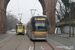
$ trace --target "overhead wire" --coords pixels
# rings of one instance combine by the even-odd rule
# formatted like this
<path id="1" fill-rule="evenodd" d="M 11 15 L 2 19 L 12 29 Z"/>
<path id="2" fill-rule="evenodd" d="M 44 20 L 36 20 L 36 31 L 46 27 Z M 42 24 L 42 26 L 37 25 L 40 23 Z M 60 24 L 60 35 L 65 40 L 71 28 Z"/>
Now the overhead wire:
<path id="1" fill-rule="evenodd" d="M 32 16 L 34 16 L 36 11 L 36 9 L 31 9 L 31 11 Z M 36 4 L 37 0 L 35 0 L 35 1 L 32 8 L 34 8 Z M 33 12 L 34 10 L 34 13 L 32 13 Z"/>
<path id="2" fill-rule="evenodd" d="M 17 1 L 18 10 L 20 13 L 20 9 L 19 5 L 18 0 Z"/>
<path id="3" fill-rule="evenodd" d="M 17 0 L 17 4 L 19 13 L 18 14 L 21 22 L 22 17 L 22 13 L 21 13 L 18 0 Z"/>
<path id="4" fill-rule="evenodd" d="M 35 7 L 37 0 L 35 0 L 35 4 L 34 2 L 33 9 Z"/>
<path id="5" fill-rule="evenodd" d="M 36 5 L 37 0 L 35 0 L 33 7 L 33 9 Z M 38 7 L 38 5 L 36 8 L 37 11 Z M 35 13 L 34 12 L 34 14 L 35 14 Z"/>

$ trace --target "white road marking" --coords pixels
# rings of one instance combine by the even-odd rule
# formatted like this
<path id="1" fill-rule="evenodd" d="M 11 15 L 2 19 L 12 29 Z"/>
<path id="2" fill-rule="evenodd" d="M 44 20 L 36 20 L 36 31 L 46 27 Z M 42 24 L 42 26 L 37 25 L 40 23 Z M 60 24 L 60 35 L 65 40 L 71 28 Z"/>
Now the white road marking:
<path id="1" fill-rule="evenodd" d="M 10 38 L 12 36 L 8 37 L 5 39 L 1 41 L 0 42 L 0 43 Z"/>
<path id="2" fill-rule="evenodd" d="M 33 50 L 33 46 L 31 46 L 30 45 L 29 50 Z"/>
<path id="3" fill-rule="evenodd" d="M 45 50 L 46 49 L 42 46 L 41 45 L 41 50 Z"/>

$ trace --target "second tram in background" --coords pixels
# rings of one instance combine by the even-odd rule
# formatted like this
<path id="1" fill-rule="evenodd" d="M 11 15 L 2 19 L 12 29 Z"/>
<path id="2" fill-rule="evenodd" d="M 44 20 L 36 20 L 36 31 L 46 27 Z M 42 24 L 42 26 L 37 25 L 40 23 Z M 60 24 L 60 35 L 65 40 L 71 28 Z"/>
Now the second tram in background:
<path id="1" fill-rule="evenodd" d="M 48 23 L 49 25 L 48 20 L 46 16 L 35 16 L 31 18 L 31 19 L 27 24 L 27 35 L 31 38 L 29 39 L 36 40 L 46 40 L 48 37 Z"/>
<path id="2" fill-rule="evenodd" d="M 19 34 L 23 34 L 23 36 L 25 32 L 25 28 L 23 27 L 25 27 L 23 23 L 20 23 L 16 24 L 16 30 L 17 36 Z"/>

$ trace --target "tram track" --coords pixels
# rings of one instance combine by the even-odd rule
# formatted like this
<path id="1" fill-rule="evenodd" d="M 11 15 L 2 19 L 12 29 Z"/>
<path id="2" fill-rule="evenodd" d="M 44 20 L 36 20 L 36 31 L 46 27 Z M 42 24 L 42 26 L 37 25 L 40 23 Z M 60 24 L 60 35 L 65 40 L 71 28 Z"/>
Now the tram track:
<path id="1" fill-rule="evenodd" d="M 20 40 L 22 40 L 24 36 L 16 35 L 12 37 L 11 37 L 5 41 L 0 45 L 0 50 L 17 50 L 17 49 L 21 43 L 22 41 Z M 13 46 L 13 47 L 12 48 L 12 46 Z"/>
<path id="2" fill-rule="evenodd" d="M 15 50 L 17 50 L 21 44 L 22 44 L 24 40 L 24 36 L 23 36 L 22 40 L 18 46 Z"/>
<path id="3" fill-rule="evenodd" d="M 54 50 L 53 46 L 51 46 L 51 44 L 46 41 L 35 41 L 35 40 L 31 40 L 31 42 L 33 42 L 33 46 L 31 45 L 28 50 L 36 50 L 40 48 L 41 50 L 48 50 L 48 49 Z M 24 35 L 21 42 L 19 44 L 15 50 L 18 50 L 21 44 L 24 42 Z M 45 46 L 45 44 L 46 44 L 48 47 Z M 42 43 L 43 43 L 43 44 Z M 44 44 L 45 43 L 45 44 Z M 40 45 L 39 45 L 40 44 Z M 43 44 L 44 44 L 44 45 Z M 38 47 L 37 47 L 38 46 Z M 48 49 L 47 49 L 48 48 Z"/>
<path id="4" fill-rule="evenodd" d="M 34 49 L 32 50 L 35 50 L 35 42 L 33 42 L 34 44 Z"/>
<path id="5" fill-rule="evenodd" d="M 33 41 L 34 47 L 34 49 L 32 50 L 39 50 L 37 49 L 44 50 L 54 50 L 53 46 L 52 46 L 46 41 Z M 35 45 L 35 43 L 36 43 L 36 44 Z"/>
<path id="6" fill-rule="evenodd" d="M 0 44 L 0 48 L 1 48 L 6 45 L 18 36 L 14 35 L 12 36 L 7 38 L 3 40 L 1 41 L 4 41 Z M 14 37 L 14 38 L 13 39 L 13 37 Z"/>
<path id="7" fill-rule="evenodd" d="M 21 50 L 21 49 L 26 49 L 26 50 L 54 50 L 53 46 L 48 41 L 39 41 L 39 40 L 37 41 L 35 40 L 32 41 L 29 39 L 29 37 L 27 37 L 26 35 L 16 35 L 16 36 L 13 36 L 14 38 L 10 39 L 11 41 L 8 42 L 8 43 L 6 42 L 5 45 L 3 44 L 2 47 L 0 48 L 0 50 L 5 50 L 6 49 L 6 50 Z M 7 44 L 6 44 L 7 43 Z M 13 47 L 12 46 L 13 46 Z"/>
<path id="8" fill-rule="evenodd" d="M 29 50 L 35 50 L 35 41 L 31 40 L 32 43 L 33 41 L 33 46 L 31 46 L 30 45 Z"/>
<path id="9" fill-rule="evenodd" d="M 53 46 L 50 45 L 52 44 L 49 44 L 46 40 L 46 42 L 52 49 L 53 50 L 54 50 Z"/>
<path id="10" fill-rule="evenodd" d="M 42 50 L 55 50 L 51 44 L 46 41 L 36 41 L 38 42 L 34 42 L 38 45 L 38 49 L 39 48 Z M 37 48 L 37 47 L 36 46 L 36 48 Z"/>

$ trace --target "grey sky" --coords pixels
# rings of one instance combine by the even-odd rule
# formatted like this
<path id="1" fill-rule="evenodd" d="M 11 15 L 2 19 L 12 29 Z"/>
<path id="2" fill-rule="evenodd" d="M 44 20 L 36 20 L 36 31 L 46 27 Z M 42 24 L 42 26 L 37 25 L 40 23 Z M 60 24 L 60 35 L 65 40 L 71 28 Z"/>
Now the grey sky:
<path id="1" fill-rule="evenodd" d="M 75 0 L 70 0 L 74 2 L 75 2 Z"/>
<path id="2" fill-rule="evenodd" d="M 18 13 L 22 13 L 23 14 L 22 17 L 22 22 L 25 24 L 29 21 L 32 16 L 31 15 L 30 9 L 37 9 L 39 11 L 36 11 L 35 15 L 39 14 L 42 15 L 42 9 L 41 5 L 38 0 L 15 0 L 10 0 L 10 1 L 7 7 L 7 11 L 9 14 L 9 12 L 12 14 L 17 15 L 15 16 L 19 19 Z M 70 0 L 73 1 L 75 2 L 75 0 Z M 18 8 L 19 9 L 21 10 L 19 12 Z M 17 2 L 17 1 L 18 1 L 18 5 Z M 19 4 L 19 7 L 18 6 Z M 10 11 L 11 11 L 12 12 L 10 12 Z"/>
<path id="3" fill-rule="evenodd" d="M 30 20 L 31 17 L 33 17 L 31 15 L 30 9 L 37 9 L 38 11 L 36 11 L 35 15 L 39 14 L 42 15 L 42 8 L 41 5 L 38 0 L 18 0 L 18 4 L 17 4 L 17 0 L 10 0 L 10 2 L 8 3 L 8 6 L 7 6 L 7 11 L 9 13 L 10 12 L 12 14 L 16 15 L 18 19 L 19 19 L 18 13 L 22 13 L 23 15 L 22 15 L 22 22 L 25 24 Z M 20 11 L 18 9 L 20 9 Z M 18 5 L 19 5 L 19 8 Z M 11 12 L 10 11 L 11 11 Z"/>

